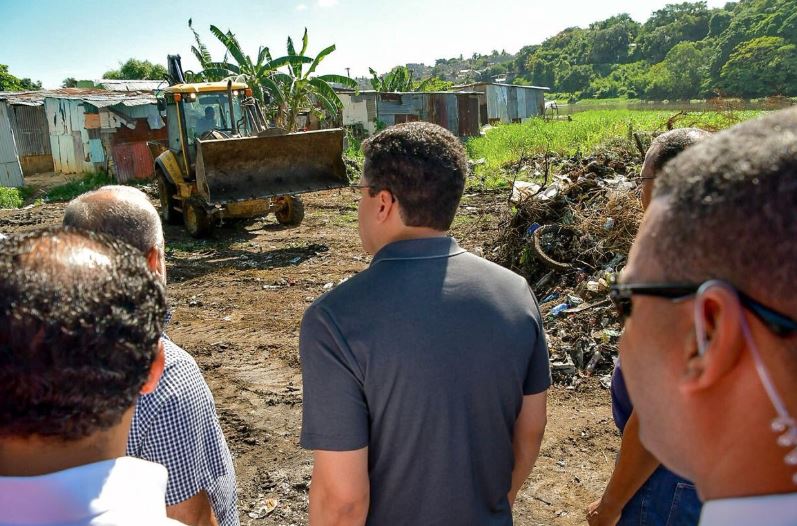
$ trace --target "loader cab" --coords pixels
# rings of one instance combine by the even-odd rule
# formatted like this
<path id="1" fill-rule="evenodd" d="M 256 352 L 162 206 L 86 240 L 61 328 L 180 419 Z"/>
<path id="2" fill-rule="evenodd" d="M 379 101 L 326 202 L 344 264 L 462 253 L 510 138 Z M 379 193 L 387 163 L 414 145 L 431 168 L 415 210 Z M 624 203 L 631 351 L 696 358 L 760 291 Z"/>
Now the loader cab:
<path id="1" fill-rule="evenodd" d="M 227 82 L 211 82 L 207 83 L 179 84 L 164 89 L 164 100 L 167 120 L 169 149 L 174 153 L 188 177 L 193 179 L 194 167 L 196 159 L 196 142 L 198 138 L 224 138 L 248 135 L 247 122 L 243 115 L 241 101 L 252 93 L 244 83 L 233 83 L 228 91 Z"/>

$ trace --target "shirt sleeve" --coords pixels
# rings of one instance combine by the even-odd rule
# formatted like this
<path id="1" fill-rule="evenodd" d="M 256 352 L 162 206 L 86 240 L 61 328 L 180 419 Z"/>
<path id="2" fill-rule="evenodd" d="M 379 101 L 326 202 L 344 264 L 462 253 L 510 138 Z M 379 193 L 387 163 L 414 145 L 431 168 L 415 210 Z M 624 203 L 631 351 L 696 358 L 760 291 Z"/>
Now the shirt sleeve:
<path id="1" fill-rule="evenodd" d="M 369 416 L 363 388 L 362 371 L 339 329 L 327 311 L 318 305 L 314 305 L 307 310 L 302 321 L 299 346 L 302 365 L 303 385 L 303 418 L 300 444 L 303 448 L 313 450 L 346 451 L 356 450 L 367 446 L 369 438 Z"/>
<path id="2" fill-rule="evenodd" d="M 523 391 L 526 396 L 540 393 L 548 389 L 552 382 L 551 376 L 549 355 L 542 318 L 536 298 L 529 288 L 532 317 L 536 336 L 532 344 L 533 346 L 531 357 L 524 382 Z"/>
<path id="3" fill-rule="evenodd" d="M 158 387 L 164 397 L 147 428 L 138 457 L 164 465 L 169 470 L 165 505 L 170 506 L 188 499 L 205 489 L 212 500 L 221 479 L 233 477 L 231 456 L 219 424 L 212 395 L 195 363 L 182 361 L 171 366 Z"/>

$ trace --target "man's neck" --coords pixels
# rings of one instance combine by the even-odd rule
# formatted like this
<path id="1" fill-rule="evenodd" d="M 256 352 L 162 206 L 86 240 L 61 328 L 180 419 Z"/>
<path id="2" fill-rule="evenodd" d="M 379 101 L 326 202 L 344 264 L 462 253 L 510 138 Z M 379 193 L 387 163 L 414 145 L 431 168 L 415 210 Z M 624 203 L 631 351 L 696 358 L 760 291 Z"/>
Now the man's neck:
<path id="1" fill-rule="evenodd" d="M 125 455 L 127 441 L 132 415 L 132 410 L 122 418 L 122 422 L 108 430 L 98 432 L 78 440 L 64 441 L 57 438 L 36 436 L 24 437 L 10 437 L 0 438 L 0 476 L 15 476 L 20 477 L 44 475 L 83 465 L 117 458 Z"/>
<path id="2" fill-rule="evenodd" d="M 716 447 L 716 451 L 723 451 L 722 457 L 714 459 L 708 471 L 695 480 L 703 501 L 732 498 L 797 492 L 797 487 L 792 478 L 795 473 L 795 466 L 787 466 L 784 458 L 790 450 L 778 446 L 776 442 L 778 435 L 767 429 L 769 422 L 754 418 L 750 428 L 762 430 L 755 440 L 729 439 Z"/>
<path id="3" fill-rule="evenodd" d="M 373 253 L 377 253 L 383 247 L 395 242 L 418 239 L 445 237 L 448 235 L 446 231 L 442 231 L 427 227 L 404 227 L 391 235 L 386 237 L 380 245 Z"/>

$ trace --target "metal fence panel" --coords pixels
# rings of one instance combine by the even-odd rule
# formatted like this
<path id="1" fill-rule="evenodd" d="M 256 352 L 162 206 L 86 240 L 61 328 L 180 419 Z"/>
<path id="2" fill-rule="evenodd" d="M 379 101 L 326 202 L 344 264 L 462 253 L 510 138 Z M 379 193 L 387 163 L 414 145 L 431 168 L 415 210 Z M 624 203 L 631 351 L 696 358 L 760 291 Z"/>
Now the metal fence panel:
<path id="1" fill-rule="evenodd" d="M 7 105 L 5 101 L 0 101 L 0 186 L 5 186 L 22 187 L 24 181 L 9 117 Z"/>

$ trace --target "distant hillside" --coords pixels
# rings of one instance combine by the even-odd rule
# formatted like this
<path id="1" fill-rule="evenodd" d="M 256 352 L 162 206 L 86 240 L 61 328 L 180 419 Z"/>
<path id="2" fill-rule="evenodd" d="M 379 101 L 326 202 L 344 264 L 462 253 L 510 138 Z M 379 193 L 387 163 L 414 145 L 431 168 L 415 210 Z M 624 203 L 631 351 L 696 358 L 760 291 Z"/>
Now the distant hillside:
<path id="1" fill-rule="evenodd" d="M 797 96 L 797 0 L 742 0 L 716 9 L 708 9 L 705 2 L 671 4 L 653 13 L 647 21 L 639 23 L 624 13 L 592 24 L 587 28 L 571 27 L 537 45 L 525 46 L 516 55 L 495 51 L 489 55 L 476 54 L 468 58 L 438 59 L 433 67 L 424 67 L 422 77 L 435 76 L 445 80 L 462 83 L 494 80 L 551 87 L 553 92 L 579 98 L 599 98 L 622 97 L 660 100 L 702 98 L 717 95 L 751 98 L 775 95 Z"/>

